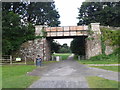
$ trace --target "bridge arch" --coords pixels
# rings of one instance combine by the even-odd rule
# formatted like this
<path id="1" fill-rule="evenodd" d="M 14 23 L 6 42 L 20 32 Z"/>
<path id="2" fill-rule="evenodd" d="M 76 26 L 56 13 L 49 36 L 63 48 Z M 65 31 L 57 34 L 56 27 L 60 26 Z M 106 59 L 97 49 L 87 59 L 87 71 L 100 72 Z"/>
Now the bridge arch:
<path id="1" fill-rule="evenodd" d="M 101 23 L 91 23 L 90 26 L 92 27 L 86 26 L 88 25 L 80 26 L 73 26 L 57 27 L 50 27 L 38 25 L 35 26 L 35 35 L 38 36 L 44 36 L 45 32 L 47 32 L 47 33 L 46 37 L 42 38 L 40 38 L 26 42 L 22 45 L 19 51 L 19 52 L 22 57 L 26 57 L 30 59 L 34 59 L 38 54 L 41 56 L 42 56 L 43 60 L 49 60 L 51 59 L 50 40 L 50 39 L 65 38 L 70 38 L 81 37 L 85 37 L 85 52 L 86 58 L 90 58 L 90 57 L 98 55 L 102 53 L 101 47 L 101 43 L 100 34 L 101 34 L 100 30 L 100 26 L 99 24 Z M 92 31 L 92 35 L 91 33 Z"/>
<path id="2" fill-rule="evenodd" d="M 91 27 L 87 26 L 88 25 L 80 26 L 72 26 L 56 27 L 50 27 L 38 25 L 35 26 L 35 32 L 36 36 L 43 36 L 44 34 L 45 33 L 41 30 L 45 30 L 46 34 L 47 32 L 46 38 L 41 39 L 43 40 L 43 46 L 44 46 L 42 50 L 44 50 L 40 53 L 39 53 L 42 57 L 43 55 L 44 60 L 50 60 L 51 56 L 50 50 L 49 39 L 54 39 L 69 38 L 82 37 L 86 37 L 84 38 L 85 40 L 85 54 L 86 58 L 89 58 L 93 56 L 98 55 L 102 53 L 101 49 L 101 45 L 100 34 L 101 34 L 99 24 L 101 23 L 91 23 Z M 91 35 L 89 31 L 92 30 L 90 31 L 94 33 Z M 95 39 L 90 39 L 90 38 L 94 38 Z"/>

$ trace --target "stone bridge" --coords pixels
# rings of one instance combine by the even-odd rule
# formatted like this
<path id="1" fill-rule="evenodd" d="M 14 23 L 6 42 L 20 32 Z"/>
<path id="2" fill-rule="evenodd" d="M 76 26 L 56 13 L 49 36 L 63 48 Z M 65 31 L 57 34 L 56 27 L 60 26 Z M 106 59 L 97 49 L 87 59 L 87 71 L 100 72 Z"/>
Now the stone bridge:
<path id="1" fill-rule="evenodd" d="M 42 55 L 43 60 L 50 60 L 51 58 L 51 52 L 50 39 L 65 38 L 69 38 L 82 37 L 80 38 L 85 37 L 83 38 L 85 42 L 84 44 L 85 50 L 85 54 L 86 58 L 89 58 L 93 56 L 98 55 L 102 53 L 101 48 L 101 46 L 100 33 L 101 35 L 99 23 L 92 23 L 91 22 L 90 27 L 86 25 L 82 26 L 72 26 L 56 27 L 50 27 L 38 25 L 35 26 L 35 35 L 38 36 L 44 36 L 45 31 L 47 33 L 46 38 L 38 39 L 32 40 L 34 41 L 29 41 L 23 44 L 21 47 L 20 53 L 29 58 L 34 59 L 35 56 L 39 54 L 41 57 Z M 24 46 L 28 45 L 27 46 L 27 47 Z M 91 33 L 92 31 L 92 35 Z"/>

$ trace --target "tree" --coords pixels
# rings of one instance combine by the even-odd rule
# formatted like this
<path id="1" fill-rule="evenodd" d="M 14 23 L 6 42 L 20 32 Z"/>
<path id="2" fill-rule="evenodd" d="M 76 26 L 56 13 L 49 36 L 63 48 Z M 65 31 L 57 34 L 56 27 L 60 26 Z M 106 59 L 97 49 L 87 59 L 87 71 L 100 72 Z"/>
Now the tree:
<path id="1" fill-rule="evenodd" d="M 101 24 L 101 25 L 118 26 L 116 27 L 120 26 L 120 18 L 119 20 L 120 16 L 120 2 L 83 2 L 83 3 L 79 9 L 79 14 L 78 18 L 79 20 L 78 25 L 87 25 L 91 23 L 100 22 Z"/>
<path id="2" fill-rule="evenodd" d="M 8 55 L 12 53 L 14 51 L 18 49 L 19 49 L 20 45 L 24 42 L 29 40 L 34 39 L 35 36 L 33 35 L 35 35 L 34 32 L 35 32 L 34 29 L 33 25 L 32 24 L 28 24 L 27 26 L 22 25 L 20 21 L 21 19 L 18 14 L 13 13 L 15 12 L 10 12 L 5 11 L 1 12 L 3 13 L 2 24 L 2 30 L 3 28 L 2 33 L 3 35 L 2 40 L 3 38 L 2 43 L 3 54 L 7 54 Z"/>
<path id="3" fill-rule="evenodd" d="M 3 45 L 2 50 L 3 48 L 3 54 L 5 54 L 9 55 L 13 52 L 19 49 L 20 45 L 25 42 L 29 40 L 32 40 L 36 38 L 35 36 L 35 32 L 34 25 L 39 24 L 43 25 L 45 22 L 50 26 L 58 26 L 60 23 L 60 21 L 58 20 L 60 16 L 59 15 L 55 8 L 55 6 L 53 2 L 48 2 L 44 3 L 36 2 L 35 3 L 33 2 L 29 4 L 24 2 L 5 2 L 3 3 L 2 4 L 2 25 L 3 33 L 2 31 L 3 36 L 2 45 Z"/>
<path id="4" fill-rule="evenodd" d="M 58 53 L 61 46 L 60 44 L 52 39 L 48 40 L 50 41 L 51 51 L 52 53 L 56 52 L 54 53 Z"/>
<path id="5" fill-rule="evenodd" d="M 76 55 L 85 55 L 85 37 L 76 37 L 76 39 L 75 37 L 71 43 L 70 48 L 73 54 L 74 53 Z"/>
<path id="6" fill-rule="evenodd" d="M 55 7 L 54 2 L 50 2 L 42 3 L 37 2 L 35 3 L 33 2 L 28 5 L 27 14 L 27 20 L 30 22 L 34 22 L 36 24 L 44 24 L 46 22 L 48 26 L 58 26 L 60 23 L 61 22 L 57 20 L 61 17 L 60 16 L 56 10 Z"/>
<path id="7" fill-rule="evenodd" d="M 55 6 L 54 2 L 42 2 L 44 3 L 40 2 L 32 2 L 29 4 L 26 2 L 11 2 L 7 3 L 6 2 L 2 3 L 3 6 L 2 7 L 3 11 L 11 11 L 17 14 L 19 14 L 23 21 L 23 24 L 31 23 L 35 25 L 37 24 L 42 25 L 46 23 L 47 23 L 48 26 L 57 26 L 61 23 L 60 22 L 59 20 L 60 16 L 55 8 Z"/>
<path id="8" fill-rule="evenodd" d="M 71 53 L 70 47 L 65 43 L 66 44 L 61 45 L 60 50 L 59 48 L 59 53 Z"/>

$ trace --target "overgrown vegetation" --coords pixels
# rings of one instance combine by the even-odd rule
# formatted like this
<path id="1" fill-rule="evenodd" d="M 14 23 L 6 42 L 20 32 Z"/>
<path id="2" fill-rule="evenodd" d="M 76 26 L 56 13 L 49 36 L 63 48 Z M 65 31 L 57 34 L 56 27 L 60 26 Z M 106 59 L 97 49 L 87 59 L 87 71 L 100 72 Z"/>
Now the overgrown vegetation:
<path id="1" fill-rule="evenodd" d="M 91 57 L 90 59 L 86 60 L 80 60 L 80 63 L 87 64 L 110 64 L 114 63 L 112 64 L 116 63 L 116 64 L 120 62 L 119 60 L 120 52 L 120 46 L 119 48 L 120 42 L 119 43 L 120 35 L 120 30 L 112 30 L 106 27 L 107 28 L 101 28 L 101 33 L 102 31 L 101 38 L 101 42 L 102 50 L 102 54 L 97 56 Z M 114 52 L 112 54 L 108 55 L 105 54 L 106 46 L 114 47 L 117 49 L 114 49 Z"/>
<path id="2" fill-rule="evenodd" d="M 83 64 L 118 64 L 119 62 L 119 60 L 118 55 L 117 57 L 115 53 L 112 54 L 108 55 L 106 55 L 104 54 L 92 57 L 90 59 L 84 60 L 80 60 L 79 62 Z"/>
<path id="3" fill-rule="evenodd" d="M 5 65 L 7 66 L 2 66 L 2 88 L 26 88 L 30 85 L 36 80 L 40 78 L 40 77 L 33 76 L 29 76 L 28 77 L 27 72 L 29 72 L 36 68 L 36 66 L 30 65 L 25 66 L 27 65 Z"/>
<path id="4" fill-rule="evenodd" d="M 119 46 L 120 44 L 119 39 L 120 41 L 120 30 L 112 30 L 108 28 L 101 28 L 102 35 L 101 38 L 102 36 L 102 41 L 106 44 L 112 46 L 117 45 L 115 46 Z"/>
<path id="5" fill-rule="evenodd" d="M 108 80 L 108 79 L 105 79 L 100 77 L 97 77 L 97 76 L 91 76 L 91 77 L 87 77 L 86 79 L 87 79 L 90 88 L 118 88 L 118 86 L 120 82 L 114 81 L 114 80 Z M 101 89 L 104 90 L 104 89 Z M 105 89 L 106 90 L 106 89 Z"/>

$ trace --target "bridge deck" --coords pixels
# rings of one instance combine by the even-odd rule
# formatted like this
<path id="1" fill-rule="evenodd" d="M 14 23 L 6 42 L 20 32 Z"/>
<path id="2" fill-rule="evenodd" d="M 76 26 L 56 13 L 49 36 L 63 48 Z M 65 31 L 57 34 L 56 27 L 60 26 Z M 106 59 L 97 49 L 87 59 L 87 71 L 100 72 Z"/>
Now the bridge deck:
<path id="1" fill-rule="evenodd" d="M 87 35 L 88 26 L 66 26 L 64 27 L 46 27 L 45 30 L 47 33 L 47 37 L 54 37 L 67 36 L 87 36 L 88 34 Z"/>

